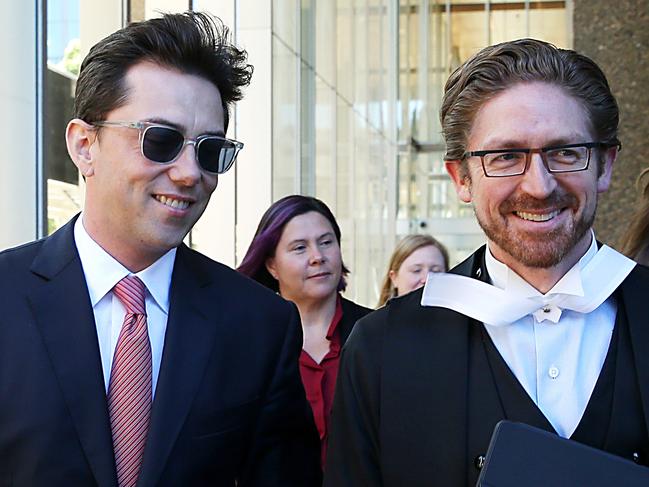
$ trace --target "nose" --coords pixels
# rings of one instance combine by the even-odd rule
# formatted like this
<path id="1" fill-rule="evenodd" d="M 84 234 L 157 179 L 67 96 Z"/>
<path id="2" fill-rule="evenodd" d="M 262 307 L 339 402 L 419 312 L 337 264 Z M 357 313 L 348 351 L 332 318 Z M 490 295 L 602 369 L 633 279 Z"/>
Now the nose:
<path id="1" fill-rule="evenodd" d="M 194 141 L 186 141 L 186 142 L 176 160 L 170 166 L 168 173 L 170 178 L 179 185 L 190 187 L 195 186 L 200 181 L 202 174 L 196 156 L 196 146 Z"/>
<path id="2" fill-rule="evenodd" d="M 426 283 L 428 274 L 428 273 L 433 271 L 429 270 L 426 270 L 421 273 L 421 274 L 418 281 L 418 284 L 423 286 Z"/>
<path id="3" fill-rule="evenodd" d="M 548 171 L 539 153 L 532 153 L 529 166 L 523 176 L 521 184 L 521 190 L 533 197 L 540 199 L 547 198 L 555 190 L 557 183 L 555 176 Z"/>
<path id="4" fill-rule="evenodd" d="M 312 251 L 310 255 L 310 263 L 311 265 L 320 264 L 324 263 L 325 259 L 325 257 L 321 250 L 316 247 L 312 250 Z"/>

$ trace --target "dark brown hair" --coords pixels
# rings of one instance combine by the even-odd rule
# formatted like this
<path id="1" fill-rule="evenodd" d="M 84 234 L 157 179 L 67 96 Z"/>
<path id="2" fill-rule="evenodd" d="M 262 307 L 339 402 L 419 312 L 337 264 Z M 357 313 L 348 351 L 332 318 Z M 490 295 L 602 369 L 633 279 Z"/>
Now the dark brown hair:
<path id="1" fill-rule="evenodd" d="M 229 31 L 218 18 L 200 12 L 186 12 L 181 14 L 167 14 L 162 17 L 130 24 L 100 41 L 92 47 L 82 63 L 76 89 L 74 108 L 74 116 L 90 123 L 105 119 L 108 113 L 126 103 L 128 95 L 124 82 L 126 71 L 137 63 L 148 61 L 205 78 L 216 86 L 220 93 L 223 105 L 225 129 L 227 129 L 229 118 L 228 107 L 242 98 L 241 88 L 249 84 L 253 69 L 247 62 L 247 53 L 231 44 Z"/>
<path id="2" fill-rule="evenodd" d="M 484 103 L 515 84 L 529 82 L 543 82 L 556 85 L 581 103 L 587 113 L 596 141 L 617 145 L 619 115 L 618 106 L 603 72 L 591 59 L 572 50 L 560 49 L 549 43 L 533 39 L 521 39 L 492 46 L 483 49 L 455 70 L 446 82 L 441 109 L 441 121 L 443 134 L 446 142 L 446 160 L 459 160 L 463 159 L 475 115 Z"/>

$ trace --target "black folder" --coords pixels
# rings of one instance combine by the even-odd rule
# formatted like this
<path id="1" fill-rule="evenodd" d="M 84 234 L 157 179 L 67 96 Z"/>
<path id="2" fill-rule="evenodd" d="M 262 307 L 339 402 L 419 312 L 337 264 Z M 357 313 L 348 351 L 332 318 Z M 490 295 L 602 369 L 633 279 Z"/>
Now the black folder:
<path id="1" fill-rule="evenodd" d="M 634 462 L 576 442 L 562 438 L 557 435 L 525 424 L 508 421 L 500 421 L 495 427 L 481 472 L 476 487 L 649 487 L 649 468 L 639 465 Z"/>

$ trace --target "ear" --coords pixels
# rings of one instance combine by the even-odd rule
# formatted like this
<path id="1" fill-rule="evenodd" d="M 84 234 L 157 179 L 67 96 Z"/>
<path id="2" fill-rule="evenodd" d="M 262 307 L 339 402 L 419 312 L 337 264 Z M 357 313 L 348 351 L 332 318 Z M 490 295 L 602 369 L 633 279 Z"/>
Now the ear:
<path id="1" fill-rule="evenodd" d="M 95 127 L 80 119 L 73 119 L 68 124 L 66 130 L 66 142 L 68 153 L 73 162 L 84 177 L 90 177 L 94 174 L 93 159 L 91 149 L 97 137 L 97 131 Z"/>
<path id="2" fill-rule="evenodd" d="M 275 280 L 278 280 L 278 275 L 276 270 L 275 259 L 272 257 L 270 257 L 266 260 L 265 265 L 266 269 Z"/>
<path id="3" fill-rule="evenodd" d="M 396 288 L 396 284 L 395 281 L 397 273 L 397 272 L 393 270 L 389 270 L 388 275 L 393 287 Z"/>
<path id="4" fill-rule="evenodd" d="M 447 160 L 445 163 L 445 167 L 455 186 L 456 192 L 461 201 L 468 203 L 472 201 L 470 179 L 466 171 L 462 166 L 462 160 Z"/>
<path id="5" fill-rule="evenodd" d="M 602 193 L 608 190 L 612 176 L 612 171 L 613 165 L 618 155 L 618 146 L 610 147 L 604 151 L 601 156 L 603 165 L 600 166 L 602 170 L 601 174 L 599 174 L 597 182 L 597 189 L 598 193 Z"/>

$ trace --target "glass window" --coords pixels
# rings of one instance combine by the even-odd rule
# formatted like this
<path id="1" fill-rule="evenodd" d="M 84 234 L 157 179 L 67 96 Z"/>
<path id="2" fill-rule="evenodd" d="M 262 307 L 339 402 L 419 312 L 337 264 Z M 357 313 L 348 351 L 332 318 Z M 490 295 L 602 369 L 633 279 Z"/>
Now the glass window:
<path id="1" fill-rule="evenodd" d="M 116 0 L 101 2 L 82 2 L 78 0 L 47 0 L 47 70 L 45 75 L 44 118 L 44 172 L 46 180 L 47 204 L 45 210 L 47 218 L 47 232 L 52 233 L 83 208 L 83 182 L 67 153 L 64 134 L 67 123 L 73 116 L 74 91 L 80 63 L 92 45 L 122 26 L 127 18 L 136 21 L 160 15 L 159 11 L 183 11 L 189 8 L 189 0 L 134 0 L 127 2 Z M 124 15 L 124 4 L 129 6 L 128 15 Z"/>
<path id="2" fill-rule="evenodd" d="M 273 198 L 297 191 L 322 197 L 335 213 L 343 234 L 343 255 L 352 272 L 348 296 L 372 306 L 393 240 L 409 232 L 428 231 L 448 244 L 455 263 L 485 239 L 476 223 L 471 207 L 460 202 L 444 168 L 444 145 L 438 116 L 444 85 L 451 71 L 484 46 L 516 37 L 535 36 L 565 47 L 567 33 L 565 2 L 494 2 L 423 0 L 399 0 L 397 5 L 387 0 L 338 0 L 329 3 L 312 0 L 273 0 Z M 392 31 L 393 21 L 399 30 Z"/>
<path id="3" fill-rule="evenodd" d="M 315 195 L 327 203 L 335 213 L 336 210 L 336 144 L 334 143 L 336 134 L 336 44 L 332 41 L 336 36 L 336 13 L 335 2 L 315 2 L 315 35 L 313 41 L 315 45 L 315 100 L 314 127 L 316 132 L 315 141 Z"/>
<path id="4" fill-rule="evenodd" d="M 75 83 L 82 57 L 80 35 L 80 9 L 79 0 L 47 0 L 47 69 L 45 75 L 44 118 L 43 143 L 44 173 L 47 183 L 46 187 L 47 201 L 46 215 L 47 219 L 47 234 L 51 233 L 68 221 L 72 216 L 81 210 L 82 200 L 78 172 L 68 156 L 64 135 L 67 123 L 72 118 Z"/>
<path id="5" fill-rule="evenodd" d="M 277 200 L 284 196 L 299 192 L 298 167 L 300 160 L 298 73 L 300 66 L 299 50 L 298 1 L 274 1 L 273 6 L 272 58 L 273 74 L 272 85 L 273 89 L 272 118 L 273 141 L 272 172 L 273 176 L 272 191 L 273 200 Z"/>
<path id="6" fill-rule="evenodd" d="M 429 232 L 449 246 L 452 261 L 457 262 L 477 247 L 485 239 L 475 222 L 471 206 L 460 202 L 456 196 L 453 185 L 446 173 L 443 160 L 445 147 L 438 116 L 445 83 L 450 73 L 469 57 L 487 45 L 517 38 L 532 36 L 566 47 L 568 29 L 565 2 L 517 2 L 510 0 L 495 2 L 480 2 L 461 0 L 449 1 L 401 0 L 399 20 L 399 150 L 397 178 L 397 233 Z"/>
<path id="7" fill-rule="evenodd" d="M 347 296 L 371 305 L 376 299 L 376 283 L 384 265 L 388 215 L 388 166 L 394 163 L 395 146 L 387 109 L 395 103 L 390 87 L 396 83 L 391 72 L 390 47 L 397 41 L 389 35 L 388 0 L 338 0 L 334 2 L 299 0 L 295 8 L 293 2 L 274 0 L 273 9 L 273 199 L 288 191 L 314 195 L 324 200 L 335 214 L 343 234 L 342 249 L 345 262 L 352 270 Z M 292 7 L 300 17 L 289 15 Z"/>

